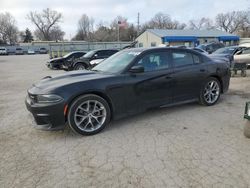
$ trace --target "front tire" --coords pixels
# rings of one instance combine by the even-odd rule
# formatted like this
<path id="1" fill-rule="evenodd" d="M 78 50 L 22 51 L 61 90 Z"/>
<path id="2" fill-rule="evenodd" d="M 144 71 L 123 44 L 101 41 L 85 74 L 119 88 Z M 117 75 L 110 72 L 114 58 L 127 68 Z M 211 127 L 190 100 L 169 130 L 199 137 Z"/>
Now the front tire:
<path id="1" fill-rule="evenodd" d="M 203 87 L 201 88 L 199 100 L 202 105 L 209 106 L 216 104 L 220 97 L 221 93 L 221 85 L 217 78 L 211 77 L 207 79 L 203 85 Z"/>
<path id="2" fill-rule="evenodd" d="M 102 98 L 96 95 L 91 94 L 87 94 L 79 97 L 73 101 L 72 105 L 70 105 L 68 115 L 68 123 L 70 127 L 73 131 L 82 135 L 93 135 L 98 133 L 103 130 L 110 121 L 111 113 L 110 108 L 107 102 Z"/>
<path id="3" fill-rule="evenodd" d="M 77 63 L 74 67 L 74 70 L 85 70 L 86 68 L 86 66 L 81 63 Z"/>

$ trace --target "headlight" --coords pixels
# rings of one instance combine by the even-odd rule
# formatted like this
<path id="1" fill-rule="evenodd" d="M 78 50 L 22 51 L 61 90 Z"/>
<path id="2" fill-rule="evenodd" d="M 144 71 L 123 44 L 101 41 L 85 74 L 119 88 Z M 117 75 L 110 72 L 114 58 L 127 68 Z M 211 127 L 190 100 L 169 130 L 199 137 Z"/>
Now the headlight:
<path id="1" fill-rule="evenodd" d="M 53 94 L 49 94 L 47 95 L 37 95 L 36 99 L 37 103 L 52 103 L 61 102 L 59 101 L 63 100 L 63 98 L 57 95 Z"/>

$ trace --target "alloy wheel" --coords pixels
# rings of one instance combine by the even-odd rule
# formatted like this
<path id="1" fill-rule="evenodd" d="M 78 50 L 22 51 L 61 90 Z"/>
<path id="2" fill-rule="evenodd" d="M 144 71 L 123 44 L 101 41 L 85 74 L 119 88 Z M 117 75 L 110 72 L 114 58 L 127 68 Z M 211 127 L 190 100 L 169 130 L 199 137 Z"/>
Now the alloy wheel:
<path id="1" fill-rule="evenodd" d="M 216 102 L 219 97 L 220 93 L 220 87 L 218 83 L 214 80 L 212 80 L 208 82 L 205 87 L 203 95 L 205 100 L 208 104 L 212 104 Z"/>
<path id="2" fill-rule="evenodd" d="M 107 113 L 106 109 L 102 103 L 96 100 L 88 100 L 86 101 L 85 101 L 78 106 L 74 114 L 74 120 L 77 127 L 81 130 L 87 132 L 91 132 L 95 131 L 101 127 L 104 123 L 106 119 Z"/>

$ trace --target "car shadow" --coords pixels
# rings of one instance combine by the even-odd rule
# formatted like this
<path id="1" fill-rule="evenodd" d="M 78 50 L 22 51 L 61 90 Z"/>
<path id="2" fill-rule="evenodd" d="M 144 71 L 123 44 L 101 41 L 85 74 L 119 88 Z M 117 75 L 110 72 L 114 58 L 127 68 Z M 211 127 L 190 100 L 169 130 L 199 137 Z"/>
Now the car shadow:
<path id="1" fill-rule="evenodd" d="M 110 125 L 106 127 L 103 131 L 104 132 L 122 128 L 124 126 L 125 126 L 137 123 L 138 122 L 149 122 L 155 119 L 160 118 L 165 115 L 174 114 L 177 116 L 183 111 L 192 110 L 193 108 L 202 107 L 198 102 L 191 102 L 193 103 L 182 104 L 168 107 L 156 108 L 147 110 L 144 112 L 129 116 L 116 120 L 111 121 Z"/>

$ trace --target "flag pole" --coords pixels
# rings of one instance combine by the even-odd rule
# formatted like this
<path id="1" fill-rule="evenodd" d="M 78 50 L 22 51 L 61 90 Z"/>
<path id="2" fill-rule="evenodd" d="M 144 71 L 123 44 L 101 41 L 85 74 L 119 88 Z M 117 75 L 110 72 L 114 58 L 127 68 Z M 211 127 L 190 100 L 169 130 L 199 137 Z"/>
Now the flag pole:
<path id="1" fill-rule="evenodd" d="M 120 35 L 119 37 L 120 33 L 119 24 L 118 25 L 118 32 L 117 39 L 118 43 L 119 41 Z"/>

